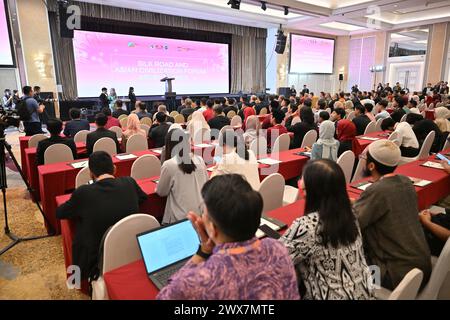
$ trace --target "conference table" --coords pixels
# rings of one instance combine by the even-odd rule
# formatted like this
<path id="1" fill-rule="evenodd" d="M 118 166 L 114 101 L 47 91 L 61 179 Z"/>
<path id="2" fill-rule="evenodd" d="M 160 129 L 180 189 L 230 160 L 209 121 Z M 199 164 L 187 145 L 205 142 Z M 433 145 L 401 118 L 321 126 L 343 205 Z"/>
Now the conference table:
<path id="1" fill-rule="evenodd" d="M 426 180 L 432 182 L 424 187 L 415 186 L 415 191 L 416 189 L 419 210 L 424 210 L 441 200 L 450 194 L 450 175 L 441 169 L 432 168 L 423 166 L 424 162 L 431 161 L 436 162 L 435 156 L 433 155 L 424 160 L 419 160 L 399 166 L 395 171 L 396 174 L 400 174 L 408 177 Z M 365 178 L 348 185 L 347 191 L 355 195 L 355 197 L 352 197 L 356 199 L 364 192 L 356 187 L 359 183 L 372 180 L 369 178 Z M 449 153 L 450 149 L 442 151 L 443 154 Z"/>
<path id="2" fill-rule="evenodd" d="M 355 157 L 357 157 L 361 154 L 362 154 L 366 147 L 370 145 L 373 142 L 382 139 L 387 139 L 391 133 L 382 131 L 378 131 L 376 132 L 375 132 L 359 136 L 358 136 L 353 140 L 352 145 L 352 149 L 355 155 Z"/>
<path id="3" fill-rule="evenodd" d="M 39 200 L 39 181 L 37 159 L 37 147 L 29 148 L 24 149 L 25 156 L 22 160 L 22 167 L 26 172 L 26 176 L 29 183 L 31 187 L 35 192 L 35 193 Z M 76 144 L 77 152 L 78 157 L 87 153 L 86 144 L 85 142 L 78 142 L 74 144 Z"/>

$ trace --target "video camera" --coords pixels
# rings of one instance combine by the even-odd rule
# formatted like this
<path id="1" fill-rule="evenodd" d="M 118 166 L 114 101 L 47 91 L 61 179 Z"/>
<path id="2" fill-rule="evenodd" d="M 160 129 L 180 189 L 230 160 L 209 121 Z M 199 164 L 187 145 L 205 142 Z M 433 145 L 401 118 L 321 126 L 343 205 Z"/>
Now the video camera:
<path id="1" fill-rule="evenodd" d="M 7 128 L 11 126 L 16 127 L 18 128 L 20 124 L 20 118 L 15 110 L 5 109 L 2 107 L 0 107 L 0 130 L 2 131 Z"/>

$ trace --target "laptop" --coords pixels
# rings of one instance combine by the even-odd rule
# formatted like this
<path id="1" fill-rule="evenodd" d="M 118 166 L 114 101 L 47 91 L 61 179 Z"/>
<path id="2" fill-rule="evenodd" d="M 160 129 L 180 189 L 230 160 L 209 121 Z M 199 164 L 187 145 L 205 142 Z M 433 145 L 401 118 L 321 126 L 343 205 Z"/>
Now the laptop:
<path id="1" fill-rule="evenodd" d="M 200 242 L 198 235 L 189 220 L 185 219 L 175 223 L 136 235 L 137 239 L 148 276 L 159 290 L 166 286 L 170 277 L 174 274 L 197 252 Z"/>

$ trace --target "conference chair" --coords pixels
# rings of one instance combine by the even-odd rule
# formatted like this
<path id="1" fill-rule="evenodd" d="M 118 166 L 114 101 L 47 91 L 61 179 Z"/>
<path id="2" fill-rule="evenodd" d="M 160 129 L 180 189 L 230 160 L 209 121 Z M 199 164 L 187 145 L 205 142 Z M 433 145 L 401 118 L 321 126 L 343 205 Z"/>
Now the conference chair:
<path id="1" fill-rule="evenodd" d="M 37 147 L 37 146 L 39 142 L 48 138 L 49 137 L 44 134 L 35 134 L 29 139 L 28 144 L 28 148 L 33 148 Z"/>
<path id="2" fill-rule="evenodd" d="M 185 119 L 183 115 L 181 114 L 179 114 L 174 117 L 175 123 L 177 123 L 181 124 L 185 122 Z"/>
<path id="3" fill-rule="evenodd" d="M 289 134 L 285 133 L 277 137 L 277 138 L 274 143 L 271 153 L 278 153 L 280 152 L 289 150 L 290 141 L 290 137 Z"/>
<path id="4" fill-rule="evenodd" d="M 142 129 L 146 132 L 146 136 L 148 136 L 149 132 L 151 126 L 150 126 L 146 124 L 141 124 L 141 129 Z"/>
<path id="5" fill-rule="evenodd" d="M 450 237 L 446 242 L 446 243 L 434 266 L 429 280 L 427 284 L 421 292 L 419 293 L 418 298 L 420 300 L 436 300 L 438 297 L 444 284 L 446 283 L 446 278 L 448 278 L 450 267 Z M 448 291 L 446 294 L 448 295 Z"/>
<path id="6" fill-rule="evenodd" d="M 364 130 L 364 135 L 370 134 L 371 133 L 376 132 L 376 122 L 373 121 L 369 123 L 366 127 L 365 132 Z"/>
<path id="7" fill-rule="evenodd" d="M 148 149 L 148 144 L 147 137 L 140 134 L 133 134 L 126 142 L 126 153 L 130 153 L 140 151 L 144 151 Z"/>
<path id="8" fill-rule="evenodd" d="M 352 179 L 351 182 L 354 182 L 360 180 L 364 178 L 363 171 L 366 165 L 366 159 L 364 159 L 360 157 L 354 174 Z"/>
<path id="9" fill-rule="evenodd" d="M 112 156 L 116 154 L 117 154 L 117 147 L 115 142 L 112 138 L 105 137 L 96 141 L 93 148 L 93 152 L 100 151 L 104 151 L 110 155 Z"/>
<path id="10" fill-rule="evenodd" d="M 175 115 L 176 117 L 179 113 L 177 111 L 173 111 L 171 112 L 170 112 L 169 116 L 173 118 L 175 118 Z"/>
<path id="11" fill-rule="evenodd" d="M 388 289 L 382 288 L 374 290 L 376 298 L 379 300 L 415 300 L 417 296 L 421 283 L 423 279 L 423 273 L 419 268 L 414 268 L 407 273 L 402 280 L 392 292 Z"/>
<path id="12" fill-rule="evenodd" d="M 401 157 L 399 165 L 401 165 L 412 162 L 418 160 L 424 160 L 429 156 L 432 145 L 434 141 L 435 135 L 435 131 L 431 131 L 427 136 L 424 141 L 420 149 L 419 154 L 415 157 Z"/>
<path id="13" fill-rule="evenodd" d="M 238 115 L 234 115 L 236 116 L 232 117 L 230 124 L 232 127 L 241 126 L 242 126 L 242 118 Z M 231 110 L 230 112 L 232 112 Z"/>
<path id="14" fill-rule="evenodd" d="M 259 136 L 251 142 L 249 146 L 249 149 L 256 155 L 254 156 L 264 155 L 268 153 L 267 146 L 267 141 L 263 136 Z"/>
<path id="15" fill-rule="evenodd" d="M 341 154 L 341 155 L 337 160 L 337 164 L 340 166 L 344 173 L 347 185 L 349 183 L 350 183 L 351 178 L 355 160 L 355 156 L 353 152 L 353 151 L 348 150 Z"/>
<path id="16" fill-rule="evenodd" d="M 259 115 L 266 115 L 268 113 L 268 109 L 265 107 L 263 107 L 260 111 Z"/>
<path id="17" fill-rule="evenodd" d="M 160 176 L 161 170 L 161 162 L 156 156 L 152 155 L 143 155 L 134 161 L 131 170 L 131 174 L 130 176 L 136 180 L 149 178 L 153 177 Z"/>
<path id="18" fill-rule="evenodd" d="M 378 132 L 378 131 L 382 131 L 381 125 L 384 119 L 381 118 L 377 120 L 376 123 L 376 127 L 375 131 Z"/>
<path id="19" fill-rule="evenodd" d="M 227 117 L 231 120 L 235 115 L 236 117 L 236 112 L 232 110 L 227 113 Z"/>
<path id="20" fill-rule="evenodd" d="M 282 175 L 278 173 L 273 173 L 268 176 L 262 181 L 260 185 L 259 192 L 263 199 L 263 213 L 265 213 L 283 206 L 283 200 L 285 183 L 284 179 Z"/>
<path id="21" fill-rule="evenodd" d="M 102 270 L 100 270 L 101 274 L 97 280 L 92 282 L 92 287 L 93 291 L 92 300 L 109 300 L 107 288 L 102 275 L 107 272 L 141 259 L 142 259 L 141 253 L 136 238 L 137 234 L 158 228 L 160 226 L 157 220 L 152 216 L 148 214 L 133 214 L 119 221 L 107 231 L 103 244 Z"/>
<path id="22" fill-rule="evenodd" d="M 82 130 L 78 132 L 77 132 L 74 137 L 73 139 L 75 143 L 81 142 L 86 143 L 87 135 L 91 132 L 88 130 Z"/>
<path id="23" fill-rule="evenodd" d="M 119 116 L 118 119 L 120 121 L 125 118 L 128 118 L 128 115 L 124 114 L 123 114 Z"/>
<path id="24" fill-rule="evenodd" d="M 446 150 L 450 148 L 450 136 L 448 136 L 442 150 Z"/>
<path id="25" fill-rule="evenodd" d="M 347 116 L 347 118 L 350 122 L 351 121 L 355 118 L 355 111 L 351 111 Z"/>
<path id="26" fill-rule="evenodd" d="M 405 122 L 406 120 L 407 114 L 405 114 L 405 116 L 404 114 L 400 120 L 400 122 Z"/>
<path id="27" fill-rule="evenodd" d="M 294 126 L 296 124 L 301 122 L 301 121 L 300 117 L 296 116 L 292 119 L 291 126 Z"/>
<path id="28" fill-rule="evenodd" d="M 126 129 L 128 120 L 128 117 L 124 118 L 123 117 L 120 121 L 119 119 L 120 123 L 122 129 Z"/>
<path id="29" fill-rule="evenodd" d="M 140 119 L 140 123 L 143 124 L 148 125 L 150 128 L 152 125 L 152 120 L 148 117 L 142 117 L 144 118 Z"/>
<path id="30" fill-rule="evenodd" d="M 309 130 L 305 135 L 302 142 L 301 147 L 301 148 L 305 148 L 306 146 L 311 147 L 316 142 L 317 138 L 317 131 L 315 130 Z"/>
<path id="31" fill-rule="evenodd" d="M 389 136 L 388 139 L 389 140 L 393 142 L 399 147 L 400 147 L 399 135 L 397 131 L 392 132 Z"/>
<path id="32" fill-rule="evenodd" d="M 79 171 L 76 177 L 75 184 L 75 188 L 77 188 L 83 185 L 84 185 L 88 184 L 91 179 L 89 167 L 85 167 Z"/>
<path id="33" fill-rule="evenodd" d="M 123 132 L 121 128 L 117 126 L 112 126 L 114 127 L 109 128 L 109 130 L 115 132 L 117 137 L 117 139 L 121 139 L 122 137 Z"/>
<path id="34" fill-rule="evenodd" d="M 47 148 L 44 154 L 44 164 L 49 164 L 61 162 L 65 162 L 72 161 L 74 160 L 72 151 L 67 145 L 61 144 L 54 144 Z"/>

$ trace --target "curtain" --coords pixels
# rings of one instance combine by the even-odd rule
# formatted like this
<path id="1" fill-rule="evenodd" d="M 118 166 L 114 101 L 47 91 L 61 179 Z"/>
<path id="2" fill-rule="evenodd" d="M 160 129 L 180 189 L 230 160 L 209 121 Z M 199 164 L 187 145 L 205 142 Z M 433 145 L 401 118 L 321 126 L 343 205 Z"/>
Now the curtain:
<path id="1" fill-rule="evenodd" d="M 265 88 L 266 64 L 266 41 L 267 33 L 266 29 L 221 23 L 156 13 L 89 3 L 73 1 L 81 8 L 82 22 L 83 27 L 83 16 L 91 19 L 98 19 L 98 23 L 108 20 L 113 21 L 128 21 L 135 23 L 175 28 L 180 30 L 193 32 L 200 31 L 231 34 L 231 55 L 230 59 L 231 71 L 230 76 L 231 80 L 230 93 L 245 92 L 264 92 Z M 48 0 L 48 6 L 50 23 L 54 52 L 57 80 L 63 87 L 63 99 L 73 99 L 77 97 L 77 90 L 73 46 L 72 40 L 61 38 L 58 31 L 57 11 L 58 7 L 56 0 Z"/>

